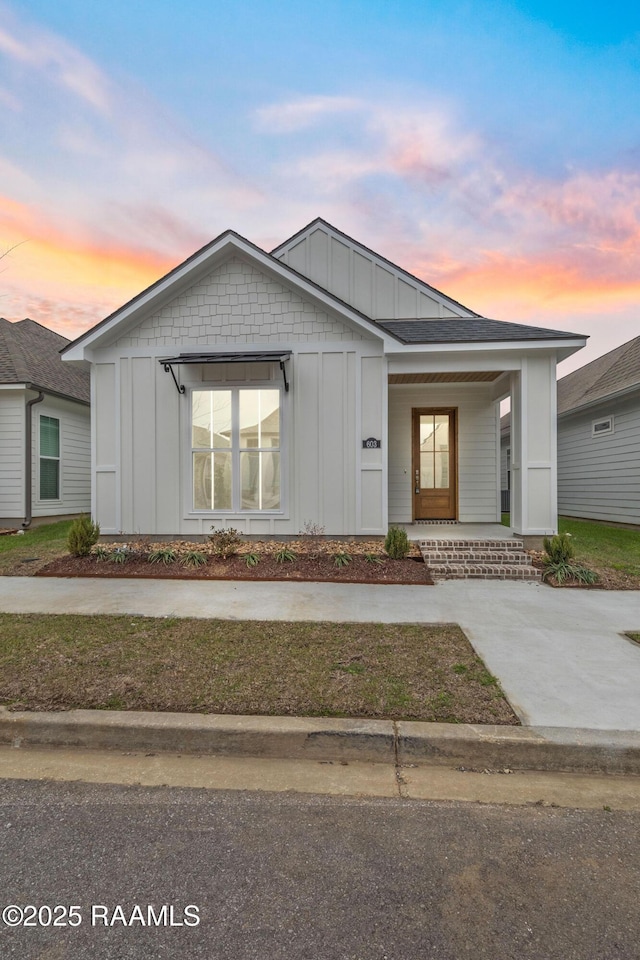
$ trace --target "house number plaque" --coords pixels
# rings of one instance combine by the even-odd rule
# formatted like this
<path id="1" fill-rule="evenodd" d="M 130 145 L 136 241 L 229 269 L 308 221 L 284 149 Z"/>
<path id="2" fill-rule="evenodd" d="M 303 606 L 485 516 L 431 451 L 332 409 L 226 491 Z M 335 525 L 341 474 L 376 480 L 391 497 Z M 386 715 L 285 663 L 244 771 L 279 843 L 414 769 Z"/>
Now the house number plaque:
<path id="1" fill-rule="evenodd" d="M 363 440 L 362 445 L 364 449 L 377 449 L 381 448 L 381 440 L 371 437 Z"/>

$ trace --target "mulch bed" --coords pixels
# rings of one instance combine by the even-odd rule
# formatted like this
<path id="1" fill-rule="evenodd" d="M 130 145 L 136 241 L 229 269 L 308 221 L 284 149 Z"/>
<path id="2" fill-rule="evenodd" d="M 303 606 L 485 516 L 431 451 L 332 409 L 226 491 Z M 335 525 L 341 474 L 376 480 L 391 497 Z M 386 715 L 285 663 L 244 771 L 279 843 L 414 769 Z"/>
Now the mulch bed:
<path id="1" fill-rule="evenodd" d="M 354 556 L 346 566 L 337 567 L 331 556 L 300 556 L 293 562 L 277 562 L 273 556 L 264 555 L 256 567 L 248 567 L 242 555 L 223 560 L 211 557 L 203 567 L 184 567 L 178 561 L 170 564 L 150 563 L 143 557 L 131 556 L 122 564 L 98 560 L 94 557 L 80 558 L 69 556 L 56 559 L 36 572 L 35 576 L 56 577 L 93 577 L 155 579 L 277 581 L 321 582 L 380 583 L 415 585 L 432 585 L 433 581 L 421 557 L 409 557 L 403 560 L 384 559 L 380 564 L 368 561 L 362 556 Z"/>

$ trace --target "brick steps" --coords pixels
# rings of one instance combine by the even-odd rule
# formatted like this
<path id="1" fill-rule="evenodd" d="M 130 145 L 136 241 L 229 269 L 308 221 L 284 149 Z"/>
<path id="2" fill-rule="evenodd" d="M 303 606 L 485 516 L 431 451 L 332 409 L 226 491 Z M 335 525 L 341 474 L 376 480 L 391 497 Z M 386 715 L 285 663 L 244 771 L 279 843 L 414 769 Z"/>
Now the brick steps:
<path id="1" fill-rule="evenodd" d="M 506 539 L 449 540 L 445 539 L 424 539 L 419 542 L 420 550 L 434 580 L 457 579 L 491 579 L 529 581 L 540 581 L 540 572 L 531 565 L 529 556 L 524 549 L 522 540 Z"/>

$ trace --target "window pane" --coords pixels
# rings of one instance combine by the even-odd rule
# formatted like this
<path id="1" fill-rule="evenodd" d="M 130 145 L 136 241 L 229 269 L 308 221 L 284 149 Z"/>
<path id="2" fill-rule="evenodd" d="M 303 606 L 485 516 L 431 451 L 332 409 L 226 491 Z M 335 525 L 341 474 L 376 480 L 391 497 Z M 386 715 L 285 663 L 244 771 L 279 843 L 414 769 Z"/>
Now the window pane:
<path id="1" fill-rule="evenodd" d="M 232 461 L 230 452 L 222 452 L 208 453 L 196 452 L 193 456 L 193 494 L 194 510 L 232 510 Z"/>
<path id="2" fill-rule="evenodd" d="M 434 453 L 435 461 L 435 481 L 434 486 L 437 488 L 449 488 L 449 455 L 448 451 L 443 451 Z"/>
<path id="3" fill-rule="evenodd" d="M 434 449 L 434 415 L 420 415 L 420 451 L 430 451 Z"/>
<path id="4" fill-rule="evenodd" d="M 229 448 L 231 444 L 231 391 L 221 390 L 211 391 L 194 391 L 192 395 L 192 447 L 197 448 Z"/>
<path id="5" fill-rule="evenodd" d="M 435 415 L 434 420 L 434 428 L 435 450 L 449 450 L 449 417 L 446 415 Z"/>
<path id="6" fill-rule="evenodd" d="M 241 486 L 241 508 L 247 510 L 263 510 L 278 509 L 280 505 L 280 454 L 276 452 L 243 452 L 240 456 Z"/>
<path id="7" fill-rule="evenodd" d="M 40 456 L 59 458 L 59 419 L 41 415 L 40 420 Z"/>
<path id="8" fill-rule="evenodd" d="M 40 500 L 59 500 L 59 460 L 40 459 Z"/>
<path id="9" fill-rule="evenodd" d="M 434 486 L 434 455 L 430 452 L 420 454 L 420 487 L 423 489 L 432 489 Z"/>
<path id="10" fill-rule="evenodd" d="M 280 448 L 280 413 L 279 408 L 280 394 L 279 390 L 249 390 L 241 389 L 240 394 L 239 410 L 240 420 L 240 448 Z"/>

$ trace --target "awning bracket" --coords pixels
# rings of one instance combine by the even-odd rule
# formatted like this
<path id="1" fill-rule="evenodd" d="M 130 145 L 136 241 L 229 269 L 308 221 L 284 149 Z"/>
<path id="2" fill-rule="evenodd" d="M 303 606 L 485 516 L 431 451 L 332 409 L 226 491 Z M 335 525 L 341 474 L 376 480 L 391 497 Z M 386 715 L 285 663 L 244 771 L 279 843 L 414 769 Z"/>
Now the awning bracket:
<path id="1" fill-rule="evenodd" d="M 287 379 L 285 364 L 285 359 L 280 359 L 279 364 L 280 368 L 283 374 L 285 392 L 289 392 L 289 383 Z"/>
<path id="2" fill-rule="evenodd" d="M 178 383 L 175 373 L 171 364 L 164 362 L 163 364 L 163 368 L 165 372 L 170 372 L 174 381 L 177 390 L 179 394 L 184 395 L 186 391 L 186 389 L 184 385 Z"/>

